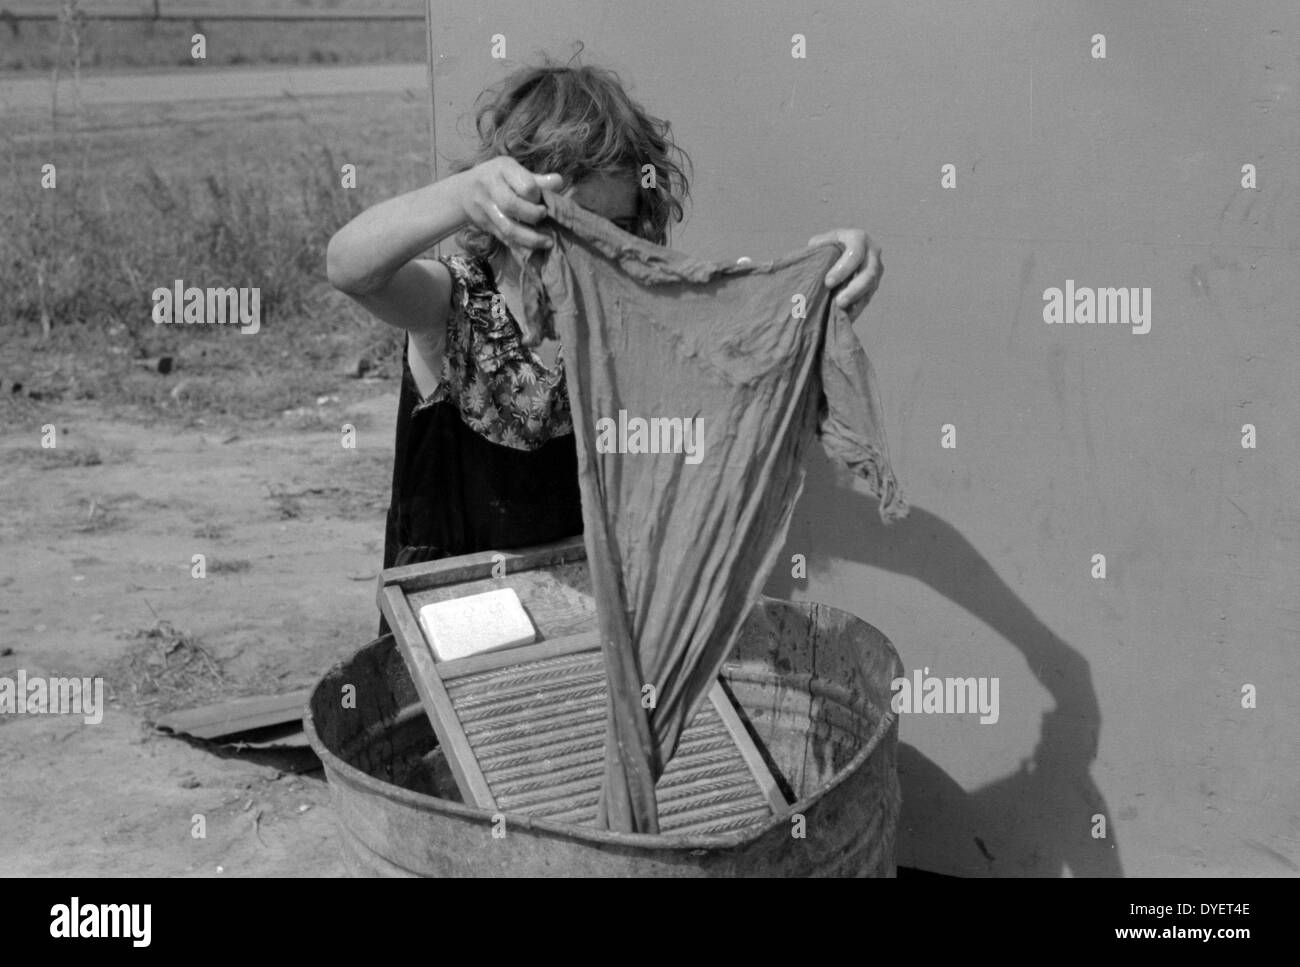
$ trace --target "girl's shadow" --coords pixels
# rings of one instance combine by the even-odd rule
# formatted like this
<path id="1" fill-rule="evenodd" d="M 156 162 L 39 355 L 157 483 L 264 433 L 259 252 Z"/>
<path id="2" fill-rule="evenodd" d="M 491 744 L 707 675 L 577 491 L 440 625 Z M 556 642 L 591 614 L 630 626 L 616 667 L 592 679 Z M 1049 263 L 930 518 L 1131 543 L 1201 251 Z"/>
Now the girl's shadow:
<path id="1" fill-rule="evenodd" d="M 1041 621 L 998 576 L 976 549 L 951 525 L 916 505 L 908 518 L 887 528 L 880 523 L 874 499 L 839 482 L 832 464 L 815 448 L 807 462 L 808 477 L 786 546 L 808 551 L 809 572 L 838 560 L 853 561 L 916 578 L 978 618 L 1017 648 L 1057 706 L 1043 716 L 1038 743 L 1017 771 L 969 793 L 914 747 L 899 743 L 899 772 L 903 791 L 899 864 L 973 876 L 1059 876 L 1067 867 L 1073 876 L 1122 876 L 1113 819 L 1090 773 L 1100 730 L 1100 711 L 1087 661 Z M 776 568 L 764 591 L 773 597 L 790 598 L 798 589 L 787 568 Z"/>

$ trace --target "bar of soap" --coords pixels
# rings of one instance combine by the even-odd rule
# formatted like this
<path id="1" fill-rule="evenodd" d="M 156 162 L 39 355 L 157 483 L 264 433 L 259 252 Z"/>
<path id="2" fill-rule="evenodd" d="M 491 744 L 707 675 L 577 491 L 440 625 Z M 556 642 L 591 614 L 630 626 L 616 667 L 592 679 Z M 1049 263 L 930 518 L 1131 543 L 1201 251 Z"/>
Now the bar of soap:
<path id="1" fill-rule="evenodd" d="M 503 588 L 492 591 L 428 604 L 419 609 L 418 619 L 437 661 L 447 661 L 534 642 L 537 633 L 514 588 Z"/>

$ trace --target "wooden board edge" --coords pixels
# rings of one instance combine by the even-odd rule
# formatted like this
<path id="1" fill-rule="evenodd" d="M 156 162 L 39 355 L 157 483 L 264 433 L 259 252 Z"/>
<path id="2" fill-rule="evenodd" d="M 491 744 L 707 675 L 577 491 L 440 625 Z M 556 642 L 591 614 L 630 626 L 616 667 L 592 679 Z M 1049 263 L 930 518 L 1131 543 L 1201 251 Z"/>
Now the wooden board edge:
<path id="1" fill-rule="evenodd" d="M 575 634 L 453 660 L 437 663 L 441 678 L 445 681 L 519 664 L 588 651 L 599 651 L 599 632 L 594 629 Z"/>
<path id="2" fill-rule="evenodd" d="M 497 555 L 504 557 L 506 574 L 530 570 L 538 570 L 551 565 L 570 563 L 585 559 L 586 552 L 582 534 L 552 543 L 507 551 L 485 551 L 417 564 L 389 568 L 382 571 L 379 579 L 381 587 L 400 586 L 409 594 L 430 588 L 491 578 Z"/>
<path id="3" fill-rule="evenodd" d="M 788 808 L 789 804 L 731 702 L 730 698 L 720 681 L 716 681 L 709 692 L 709 699 L 735 742 L 745 762 L 774 814 L 778 815 Z"/>
<path id="4" fill-rule="evenodd" d="M 310 697 L 311 689 L 300 689 L 288 693 L 268 696 L 252 696 L 204 706 L 170 712 L 159 717 L 152 723 L 156 728 L 185 733 L 197 738 L 214 739 L 278 725 L 301 723 L 303 709 Z"/>
<path id="5" fill-rule="evenodd" d="M 381 597 L 381 606 L 393 632 L 420 697 L 462 796 L 468 804 L 495 810 L 496 803 L 442 681 L 436 663 L 403 590 L 395 585 L 384 588 Z"/>

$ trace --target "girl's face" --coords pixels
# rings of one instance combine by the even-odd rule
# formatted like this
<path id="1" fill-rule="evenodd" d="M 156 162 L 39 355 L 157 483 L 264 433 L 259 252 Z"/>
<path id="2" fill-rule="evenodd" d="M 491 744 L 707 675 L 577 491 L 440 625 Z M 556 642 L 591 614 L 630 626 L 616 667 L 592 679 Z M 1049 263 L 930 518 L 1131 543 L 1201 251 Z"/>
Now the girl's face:
<path id="1" fill-rule="evenodd" d="M 597 174 L 577 181 L 562 193 L 584 208 L 612 222 L 626 232 L 635 234 L 638 226 L 637 210 L 639 189 L 638 182 L 634 174 L 615 175 Z"/>

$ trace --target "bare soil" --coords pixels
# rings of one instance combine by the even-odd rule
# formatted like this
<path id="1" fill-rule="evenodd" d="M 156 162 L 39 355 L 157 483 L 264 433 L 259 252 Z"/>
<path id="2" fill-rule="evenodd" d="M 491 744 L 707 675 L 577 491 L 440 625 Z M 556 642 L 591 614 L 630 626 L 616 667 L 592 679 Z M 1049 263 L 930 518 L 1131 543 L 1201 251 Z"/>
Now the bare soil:
<path id="1" fill-rule="evenodd" d="M 342 872 L 323 776 L 313 756 L 299 752 L 241 753 L 157 734 L 148 723 L 163 711 L 248 694 L 280 693 L 310 686 L 324 670 L 374 636 L 377 618 L 373 592 L 381 561 L 396 396 L 389 381 L 373 381 L 370 397 L 350 405 L 305 400 L 314 420 L 293 412 L 257 429 L 167 425 L 146 416 L 78 403 L 9 410 L 0 451 L 0 676 L 104 676 L 107 709 L 100 725 L 67 715 L 0 716 L 0 875 L 334 875 Z M 356 426 L 356 449 L 342 447 L 342 424 Z M 56 426 L 56 448 L 41 447 L 42 427 Z M 195 554 L 206 555 L 206 577 L 193 577 Z"/>

